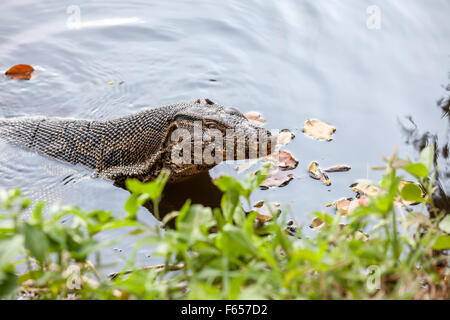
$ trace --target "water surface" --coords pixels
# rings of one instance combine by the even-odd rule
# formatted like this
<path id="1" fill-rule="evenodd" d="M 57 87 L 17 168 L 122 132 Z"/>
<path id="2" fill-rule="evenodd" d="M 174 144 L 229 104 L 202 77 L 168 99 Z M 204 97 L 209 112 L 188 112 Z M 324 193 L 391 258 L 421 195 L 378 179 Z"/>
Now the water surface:
<path id="1" fill-rule="evenodd" d="M 254 110 L 262 112 L 269 128 L 292 129 L 298 136 L 286 148 L 301 162 L 295 172 L 297 178 L 286 187 L 256 192 L 253 199 L 275 201 L 289 207 L 293 216 L 300 224 L 309 224 L 311 211 L 323 209 L 326 203 L 352 195 L 348 187 L 357 178 L 377 179 L 380 174 L 369 170 L 370 166 L 381 164 L 381 156 L 390 155 L 397 146 L 401 155 L 417 157 L 417 151 L 409 145 L 399 122 L 410 128 L 414 127 L 405 117 L 411 116 L 419 132 L 436 134 L 441 144 L 448 143 L 448 118 L 442 118 L 442 111 L 435 102 L 444 95 L 450 69 L 450 24 L 448 18 L 450 2 L 445 0 L 423 1 L 373 1 L 354 0 L 340 1 L 320 0 L 310 1 L 282 0 L 217 1 L 213 0 L 189 1 L 125 1 L 59 1 L 3 0 L 0 5 L 2 16 L 0 24 L 0 69 L 2 73 L 15 64 L 24 63 L 34 65 L 37 73 L 31 81 L 12 81 L 0 76 L 0 117 L 39 115 L 94 119 L 109 119 L 137 112 L 149 107 L 206 97 L 223 104 L 235 106 L 244 112 Z M 111 210 L 121 215 L 128 192 L 112 186 L 112 182 L 91 178 L 88 170 L 64 165 L 27 151 L 1 143 L 0 187 L 6 188 L 19 187 L 28 197 L 66 204 L 77 204 L 84 208 Z M 317 142 L 296 131 L 307 118 L 318 118 L 334 125 L 337 129 L 333 142 Z M 350 172 L 330 175 L 333 183 L 329 188 L 307 177 L 305 169 L 311 160 L 317 160 L 323 167 L 345 163 L 353 167 Z M 380 29 L 368 26 L 368 7 L 374 5 L 380 10 Z M 108 261 L 116 259 L 132 245 L 133 240 L 127 240 L 119 245 L 120 250 L 104 252 Z M 235 172 L 233 164 L 222 164 L 211 171 L 212 176 Z M 143 208 L 138 214 L 141 220 L 154 225 L 155 219 Z M 441 169 L 448 173 L 448 159 L 440 158 Z M 137 256 L 143 264 L 147 262 L 146 251 Z M 118 237 L 115 230 L 104 237 Z"/>

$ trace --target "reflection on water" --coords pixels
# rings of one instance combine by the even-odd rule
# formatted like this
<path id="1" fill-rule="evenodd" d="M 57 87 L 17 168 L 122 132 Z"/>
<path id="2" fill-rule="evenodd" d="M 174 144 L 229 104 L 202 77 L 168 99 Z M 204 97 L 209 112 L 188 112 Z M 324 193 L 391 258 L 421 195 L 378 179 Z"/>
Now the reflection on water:
<path id="1" fill-rule="evenodd" d="M 213 184 L 211 177 L 208 172 L 204 172 L 175 183 L 169 183 L 165 186 L 163 194 L 158 207 L 161 221 L 169 213 L 180 209 L 189 198 L 192 204 L 201 204 L 213 208 L 219 208 L 222 195 L 221 191 Z M 153 206 L 150 200 L 143 205 L 151 212 L 153 212 Z M 114 185 L 120 188 L 125 188 L 122 183 L 115 183 Z"/>
<path id="2" fill-rule="evenodd" d="M 433 200 L 437 208 L 450 212 L 450 199 L 448 194 L 450 187 L 450 165 L 449 152 L 450 126 L 446 126 L 446 134 L 443 136 L 445 141 L 441 141 L 438 134 L 428 131 L 422 132 L 418 126 L 414 121 L 412 116 L 406 117 L 407 123 L 399 122 L 400 127 L 403 133 L 406 138 L 405 143 L 412 146 L 419 154 L 427 145 L 433 145 L 435 150 L 434 164 L 438 169 L 436 173 L 436 179 L 438 190 L 434 195 Z M 437 105 L 442 111 L 441 121 L 450 125 L 450 116 L 449 112 L 450 104 L 450 83 L 446 88 L 446 92 L 444 96 L 437 101 Z"/>

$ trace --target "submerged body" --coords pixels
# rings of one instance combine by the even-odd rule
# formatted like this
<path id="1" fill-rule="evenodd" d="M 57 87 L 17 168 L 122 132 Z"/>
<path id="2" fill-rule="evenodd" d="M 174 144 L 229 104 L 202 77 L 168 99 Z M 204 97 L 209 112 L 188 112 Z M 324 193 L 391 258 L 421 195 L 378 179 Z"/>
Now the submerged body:
<path id="1" fill-rule="evenodd" d="M 170 171 L 172 181 L 210 169 L 217 163 L 194 162 L 190 163 L 174 163 L 172 149 L 181 141 L 173 140 L 172 133 L 179 128 L 191 133 L 198 127 L 218 130 L 225 136 L 227 130 L 231 129 L 249 136 L 257 135 L 268 143 L 268 149 L 270 153 L 270 133 L 266 130 L 253 125 L 235 108 L 222 106 L 207 99 L 187 103 L 180 103 L 154 108 L 135 114 L 116 119 L 95 121 L 58 118 L 22 118 L 0 119 L 0 139 L 40 153 L 49 157 L 74 165 L 81 165 L 93 170 L 99 176 L 118 181 L 131 177 L 144 181 L 152 180 L 164 168 Z M 215 142 L 202 141 L 202 149 Z M 246 151 L 246 158 L 250 157 Z"/>

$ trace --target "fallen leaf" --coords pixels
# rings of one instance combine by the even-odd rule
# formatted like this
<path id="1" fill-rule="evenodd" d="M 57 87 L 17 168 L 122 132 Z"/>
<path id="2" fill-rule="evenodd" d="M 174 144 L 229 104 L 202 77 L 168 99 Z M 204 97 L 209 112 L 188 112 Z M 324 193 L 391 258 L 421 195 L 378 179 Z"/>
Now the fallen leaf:
<path id="1" fill-rule="evenodd" d="M 319 218 L 315 218 L 311 223 L 310 228 L 311 228 L 315 229 L 320 227 L 323 226 L 324 222 L 320 219 Z"/>
<path id="2" fill-rule="evenodd" d="M 294 177 L 295 176 L 291 173 L 287 173 L 287 172 L 275 167 L 270 167 L 272 168 L 269 168 L 267 176 L 265 180 L 261 183 L 260 188 L 264 190 L 273 187 L 282 187 L 287 185 Z"/>
<path id="3" fill-rule="evenodd" d="M 351 185 L 350 184 L 350 188 L 357 193 L 360 197 L 360 198 L 367 199 L 367 197 L 364 197 L 365 195 L 371 197 L 377 196 L 377 195 L 380 191 L 381 190 L 377 187 L 373 186 L 369 184 L 361 183 L 355 183 Z M 394 205 L 401 207 L 402 206 L 415 205 L 419 203 L 420 202 L 410 201 L 405 200 L 400 196 L 398 196 L 394 201 Z M 414 182 L 402 181 L 401 181 L 399 185 L 399 192 L 402 192 L 401 191 L 405 185 L 413 183 Z M 422 197 L 424 197 L 426 193 L 422 192 Z M 421 185 L 415 184 L 419 187 L 423 190 L 420 186 Z"/>
<path id="4" fill-rule="evenodd" d="M 287 151 L 282 150 L 277 153 L 273 153 L 266 157 L 265 159 L 270 162 L 277 166 L 283 170 L 290 170 L 295 169 L 298 165 L 299 162 Z"/>
<path id="5" fill-rule="evenodd" d="M 252 112 L 245 113 L 244 116 L 251 122 L 255 125 L 260 126 L 262 126 L 265 122 L 266 121 L 262 118 L 260 113 L 252 111 Z"/>
<path id="6" fill-rule="evenodd" d="M 351 167 L 344 165 L 338 165 L 322 170 L 325 172 L 331 173 L 334 172 L 345 172 L 351 170 Z"/>
<path id="7" fill-rule="evenodd" d="M 30 80 L 31 76 L 32 72 L 33 74 L 34 69 L 32 66 L 23 64 L 19 64 L 14 66 L 7 71 L 6 70 L 5 75 L 13 79 L 24 80 Z"/>
<path id="8" fill-rule="evenodd" d="M 337 210 L 342 211 L 340 212 L 344 215 L 347 215 L 349 211 L 350 203 L 354 200 L 350 199 L 346 199 L 344 198 L 337 201 L 336 201 L 335 205 Z"/>
<path id="9" fill-rule="evenodd" d="M 263 222 L 269 221 L 273 219 L 273 217 L 278 217 L 281 212 L 280 208 L 279 210 L 280 205 L 279 203 L 260 201 L 254 205 L 252 210 L 258 212 L 257 219 Z"/>
<path id="10" fill-rule="evenodd" d="M 238 165 L 235 169 L 238 174 L 240 174 L 246 171 L 256 164 L 258 161 L 259 163 L 259 159 L 251 159 L 246 161 L 240 165 Z"/>
<path id="11" fill-rule="evenodd" d="M 304 133 L 309 136 L 315 139 L 319 140 L 323 140 L 332 141 L 331 137 L 332 135 L 336 130 L 337 129 L 332 126 L 331 126 L 324 122 L 316 119 L 311 119 L 313 120 L 307 120 L 304 125 L 303 130 Z"/>
<path id="12" fill-rule="evenodd" d="M 355 183 L 349 186 L 349 187 L 354 191 L 357 193 L 364 194 L 370 196 L 376 196 L 379 192 L 380 189 L 371 185 L 362 183 Z"/>
<path id="13" fill-rule="evenodd" d="M 295 138 L 295 134 L 286 129 L 283 129 L 277 136 L 277 145 L 283 146 L 288 144 L 289 142 Z"/>
<path id="14" fill-rule="evenodd" d="M 308 167 L 308 170 L 309 174 L 313 179 L 320 180 L 326 185 L 329 186 L 331 185 L 331 181 L 327 175 L 319 168 L 319 164 L 317 162 L 313 161 L 313 163 L 312 161 Z"/>
<path id="15" fill-rule="evenodd" d="M 367 197 L 365 196 L 359 196 L 361 197 L 355 199 L 351 198 L 343 198 L 331 204 L 335 206 L 337 210 L 341 211 L 342 215 L 344 216 L 352 212 L 357 208 L 361 206 L 367 206 L 369 205 L 369 201 Z"/>

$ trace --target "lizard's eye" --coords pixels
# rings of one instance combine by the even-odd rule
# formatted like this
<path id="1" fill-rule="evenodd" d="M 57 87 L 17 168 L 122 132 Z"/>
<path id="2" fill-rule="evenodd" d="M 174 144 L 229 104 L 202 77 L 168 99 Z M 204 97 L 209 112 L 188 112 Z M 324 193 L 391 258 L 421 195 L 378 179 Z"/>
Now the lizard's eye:
<path id="1" fill-rule="evenodd" d="M 217 129 L 217 126 L 215 124 L 211 123 L 206 125 L 208 126 L 207 127 L 210 129 Z"/>

